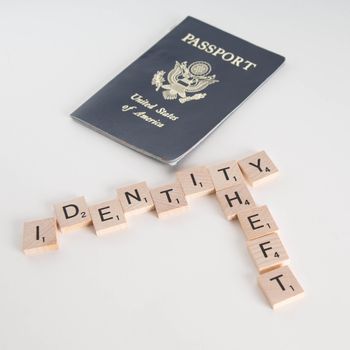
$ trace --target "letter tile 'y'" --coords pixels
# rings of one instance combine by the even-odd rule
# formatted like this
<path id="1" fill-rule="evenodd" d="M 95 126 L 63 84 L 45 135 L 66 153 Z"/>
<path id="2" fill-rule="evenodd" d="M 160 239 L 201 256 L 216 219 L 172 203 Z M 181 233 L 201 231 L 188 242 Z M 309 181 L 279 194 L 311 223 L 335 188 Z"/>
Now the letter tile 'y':
<path id="1" fill-rule="evenodd" d="M 239 161 L 238 160 L 238 164 L 249 184 L 253 186 L 257 185 L 276 176 L 278 174 L 278 170 L 272 161 L 268 156 L 264 150 L 260 152 Z"/>

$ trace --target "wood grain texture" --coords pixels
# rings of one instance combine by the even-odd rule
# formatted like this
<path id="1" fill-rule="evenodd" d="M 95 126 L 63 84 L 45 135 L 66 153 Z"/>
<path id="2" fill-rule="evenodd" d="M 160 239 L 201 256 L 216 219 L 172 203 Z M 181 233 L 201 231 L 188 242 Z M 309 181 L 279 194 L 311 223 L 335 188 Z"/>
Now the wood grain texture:
<path id="1" fill-rule="evenodd" d="M 222 163 L 216 165 L 210 166 L 208 168 L 210 174 L 216 191 L 218 191 L 232 186 L 240 183 L 244 183 L 244 178 L 238 165 L 236 161 L 230 161 Z"/>
<path id="2" fill-rule="evenodd" d="M 238 164 L 243 174 L 247 181 L 250 185 L 255 186 L 260 184 L 275 177 L 279 172 L 277 168 L 265 151 L 262 151 L 238 161 Z"/>
<path id="3" fill-rule="evenodd" d="M 28 222 L 24 222 L 23 233 L 23 252 L 27 255 L 32 255 L 58 249 L 57 232 L 56 218 L 51 217 L 51 218 L 42 219 Z"/>
<path id="4" fill-rule="evenodd" d="M 102 203 L 96 204 L 89 208 L 91 216 L 95 231 L 98 236 L 117 231 L 123 229 L 127 228 L 127 222 L 121 205 L 118 199 L 113 199 L 115 200 L 106 201 Z"/>
<path id="5" fill-rule="evenodd" d="M 247 245 L 248 249 L 259 272 L 264 272 L 270 270 L 279 266 L 285 265 L 289 263 L 289 257 L 286 250 L 281 241 L 277 233 L 273 233 L 253 240 L 247 241 Z"/>
<path id="6" fill-rule="evenodd" d="M 278 232 L 278 227 L 273 218 L 267 206 L 265 204 L 264 206 L 254 207 L 238 213 L 237 216 L 243 231 L 245 234 L 247 239 L 250 240 L 258 238 L 274 232 Z"/>
<path id="7" fill-rule="evenodd" d="M 293 301 L 303 296 L 305 292 L 288 266 L 284 266 L 262 274 L 258 278 L 258 283 L 263 292 L 272 308 L 275 309 L 285 304 Z"/>
<path id="8" fill-rule="evenodd" d="M 117 195 L 126 216 L 131 215 L 140 214 L 154 209 L 154 204 L 148 187 L 146 182 L 141 182 L 127 186 L 117 189 Z"/>
<path id="9" fill-rule="evenodd" d="M 88 207 L 86 203 L 84 196 L 72 199 L 72 200 L 57 204 L 54 207 L 57 221 L 59 225 L 60 231 L 63 233 L 75 231 L 83 227 L 88 226 L 92 223 L 91 218 Z"/>
<path id="10" fill-rule="evenodd" d="M 238 213 L 247 209 L 255 206 L 255 202 L 246 185 L 241 183 L 222 190 L 216 192 L 216 196 L 219 203 L 223 211 L 225 216 L 228 220 L 232 220 L 236 217 Z"/>
<path id="11" fill-rule="evenodd" d="M 176 173 L 177 180 L 181 185 L 184 192 L 187 198 L 196 197 L 209 194 L 214 192 L 214 186 L 210 174 L 208 170 L 205 166 L 200 166 L 198 167 L 194 167 L 187 169 L 182 170 Z"/>
<path id="12" fill-rule="evenodd" d="M 152 190 L 151 193 L 155 206 L 156 211 L 159 218 L 164 218 L 171 214 L 180 213 L 188 209 L 188 204 L 181 186 L 178 182 L 162 186 Z"/>

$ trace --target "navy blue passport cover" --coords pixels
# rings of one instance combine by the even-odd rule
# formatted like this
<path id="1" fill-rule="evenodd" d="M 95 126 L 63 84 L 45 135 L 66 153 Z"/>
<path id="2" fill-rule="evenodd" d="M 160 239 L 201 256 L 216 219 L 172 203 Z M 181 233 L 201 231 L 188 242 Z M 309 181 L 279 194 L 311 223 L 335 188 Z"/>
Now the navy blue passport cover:
<path id="1" fill-rule="evenodd" d="M 120 143 L 147 155 L 173 165 L 192 149 L 212 131 L 283 63 L 284 57 L 252 44 L 196 19 L 188 16 L 177 26 L 76 110 L 71 115 L 77 120 Z"/>

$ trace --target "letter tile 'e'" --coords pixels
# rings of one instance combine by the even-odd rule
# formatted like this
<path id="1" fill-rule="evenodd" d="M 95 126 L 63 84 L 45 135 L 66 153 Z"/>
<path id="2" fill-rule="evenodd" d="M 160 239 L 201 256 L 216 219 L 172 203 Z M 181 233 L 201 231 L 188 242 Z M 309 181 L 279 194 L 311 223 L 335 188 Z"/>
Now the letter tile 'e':
<path id="1" fill-rule="evenodd" d="M 91 224 L 91 218 L 87 204 L 84 197 L 79 197 L 63 203 L 57 204 L 54 206 L 57 220 L 61 232 L 64 233 L 74 231 Z"/>
<path id="2" fill-rule="evenodd" d="M 136 184 L 117 189 L 117 194 L 121 204 L 124 212 L 126 216 L 130 214 L 140 214 L 154 209 L 154 204 L 149 190 L 146 182 L 142 182 Z"/>
<path id="3" fill-rule="evenodd" d="M 260 273 L 289 263 L 289 258 L 287 253 L 277 233 L 273 233 L 253 240 L 247 241 L 247 246 L 257 268 Z"/>
<path id="4" fill-rule="evenodd" d="M 275 177 L 279 172 L 277 168 L 272 161 L 268 156 L 264 150 L 260 152 L 253 155 L 238 161 L 238 164 L 243 174 L 247 180 L 250 185 L 254 186 L 264 182 Z"/>
<path id="5" fill-rule="evenodd" d="M 214 192 L 214 186 L 209 172 L 207 168 L 203 166 L 199 167 L 195 167 L 179 171 L 176 175 L 178 180 L 181 185 L 186 197 L 197 197 L 209 194 Z"/>
<path id="6" fill-rule="evenodd" d="M 33 255 L 35 254 L 58 249 L 57 234 L 57 227 L 55 218 L 48 218 L 39 220 L 27 222 L 24 223 L 23 236 L 23 250 L 26 255 Z"/>
<path id="7" fill-rule="evenodd" d="M 172 184 L 162 186 L 152 190 L 151 193 L 155 206 L 156 211 L 159 218 L 162 218 L 174 213 L 181 212 L 188 208 L 188 204 L 186 200 L 185 195 L 182 189 L 180 184 L 176 182 Z"/>
<path id="8" fill-rule="evenodd" d="M 90 212 L 95 231 L 98 236 L 108 233 L 117 231 L 126 228 L 127 224 L 125 216 L 122 208 L 120 203 L 118 199 L 113 199 L 115 200 L 108 201 L 90 206 L 89 210 Z"/>
<path id="9" fill-rule="evenodd" d="M 258 238 L 274 232 L 278 232 L 278 227 L 273 218 L 266 204 L 265 206 L 256 207 L 248 209 L 244 211 L 238 213 L 238 219 L 247 239 L 250 240 Z"/>
<path id="10" fill-rule="evenodd" d="M 223 211 L 225 216 L 229 221 L 235 218 L 239 212 L 255 206 L 254 200 L 245 184 L 242 183 L 216 192 L 216 196 Z"/>
<path id="11" fill-rule="evenodd" d="M 271 306 L 274 309 L 285 304 L 293 301 L 303 296 L 304 294 L 304 290 L 296 279 L 292 272 L 288 266 L 284 266 L 273 270 L 259 275 L 258 279 L 258 283 Z"/>
<path id="12" fill-rule="evenodd" d="M 217 191 L 227 188 L 240 183 L 244 183 L 244 178 L 238 165 L 236 161 L 229 161 L 221 164 L 208 167 L 208 169 L 212 178 L 214 184 L 216 192 Z"/>

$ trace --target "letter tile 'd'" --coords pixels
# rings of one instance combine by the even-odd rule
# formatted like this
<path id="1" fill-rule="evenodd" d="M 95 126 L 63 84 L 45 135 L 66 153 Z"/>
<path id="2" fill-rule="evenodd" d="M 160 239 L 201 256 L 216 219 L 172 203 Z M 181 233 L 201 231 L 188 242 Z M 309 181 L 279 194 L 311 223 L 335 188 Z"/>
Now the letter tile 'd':
<path id="1" fill-rule="evenodd" d="M 177 182 L 172 184 L 166 185 L 153 189 L 151 193 L 155 206 L 156 211 L 159 218 L 162 218 L 174 213 L 181 212 L 188 208 L 188 204 L 186 200 L 185 195 L 182 189 L 180 184 Z"/>
<path id="2" fill-rule="evenodd" d="M 84 197 L 79 197 L 63 203 L 57 204 L 54 206 L 56 215 L 56 218 L 60 228 L 60 231 L 63 233 L 74 231 L 91 224 L 91 218 L 87 204 Z"/>

